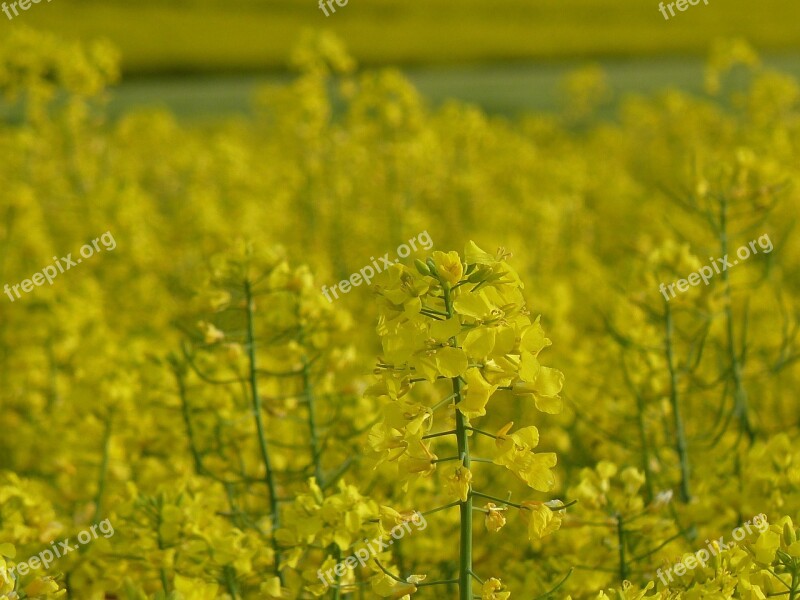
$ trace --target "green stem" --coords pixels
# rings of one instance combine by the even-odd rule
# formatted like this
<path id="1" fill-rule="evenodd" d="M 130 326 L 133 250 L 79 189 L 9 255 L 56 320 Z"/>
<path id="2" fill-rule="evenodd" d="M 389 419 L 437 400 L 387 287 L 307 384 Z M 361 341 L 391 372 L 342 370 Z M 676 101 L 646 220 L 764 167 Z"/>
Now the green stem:
<path id="1" fill-rule="evenodd" d="M 651 469 L 646 426 L 644 412 L 645 412 L 644 401 L 641 395 L 637 391 L 636 395 L 637 409 L 637 425 L 639 433 L 641 449 L 641 458 L 643 471 L 645 478 L 645 500 L 647 504 L 651 503 L 654 497 L 653 484 L 653 475 Z"/>
<path id="2" fill-rule="evenodd" d="M 466 500 L 460 503 L 460 541 L 459 564 L 459 600 L 473 600 L 472 585 L 472 536 L 473 514 L 473 495 L 469 493 Z M 466 469 L 470 469 L 470 457 L 468 431 L 468 426 L 465 416 L 456 408 L 456 432 L 458 453 L 462 458 L 463 464 Z M 454 317 L 450 287 L 447 283 L 443 283 L 444 299 L 448 319 Z M 452 381 L 452 387 L 456 405 L 462 400 L 462 380 L 456 376 Z M 454 336 L 451 340 L 452 345 L 456 347 L 456 340 Z"/>
<path id="3" fill-rule="evenodd" d="M 181 406 L 181 412 L 184 424 L 187 434 L 189 449 L 193 459 L 195 473 L 198 475 L 204 475 L 204 468 L 202 463 L 202 459 L 196 446 L 194 432 L 187 395 L 183 371 L 178 364 L 176 359 L 172 366 L 178 389 Z"/>
<path id="4" fill-rule="evenodd" d="M 162 567 L 160 570 L 160 578 L 163 590 L 165 595 L 169 595 L 168 584 L 168 580 L 166 570 Z"/>
<path id="5" fill-rule="evenodd" d="M 622 366 L 625 379 L 629 388 L 635 396 L 637 409 L 637 426 L 640 439 L 642 468 L 645 476 L 645 496 L 646 504 L 650 504 L 654 498 L 653 483 L 653 475 L 651 469 L 646 425 L 645 418 L 645 404 L 644 399 L 638 389 L 630 378 L 624 358 L 621 358 Z"/>
<path id="6" fill-rule="evenodd" d="M 417 588 L 436 585 L 448 585 L 453 583 L 457 583 L 460 581 L 456 579 L 450 579 L 446 580 L 442 580 L 429 582 L 424 582 L 415 584 Z"/>
<path id="7" fill-rule="evenodd" d="M 46 345 L 49 365 L 50 387 L 50 392 L 48 395 L 47 406 L 47 410 L 50 411 L 54 405 L 58 403 L 60 399 L 58 387 L 58 364 L 53 347 L 52 338 L 48 338 L 47 347 Z"/>
<path id="8" fill-rule="evenodd" d="M 272 513 L 272 529 L 271 536 L 274 555 L 274 573 L 279 579 L 282 586 L 284 582 L 280 568 L 280 550 L 275 535 L 276 531 L 280 528 L 280 518 L 276 483 L 270 459 L 263 421 L 261 398 L 259 392 L 257 376 L 257 364 L 255 344 L 254 305 L 250 281 L 246 279 L 244 283 L 244 287 L 247 310 L 247 331 L 249 362 L 249 380 L 253 409 L 261 455 L 265 470 L 265 483 L 269 492 L 270 509 Z"/>
<path id="9" fill-rule="evenodd" d="M 619 544 L 619 572 L 622 583 L 628 579 L 628 569 L 625 550 L 624 523 L 623 515 L 619 514 L 617 516 L 618 544 Z"/>
<path id="10" fill-rule="evenodd" d="M 455 457 L 450 457 L 438 459 L 432 459 L 430 462 L 434 464 L 439 463 L 453 461 L 457 460 L 461 460 L 462 456 L 453 456 Z"/>
<path id="11" fill-rule="evenodd" d="M 163 522 L 162 518 L 163 504 L 163 499 L 159 498 L 157 502 L 156 523 L 156 531 L 157 543 L 159 550 L 165 550 L 161 532 L 161 526 Z M 169 596 L 169 587 L 167 573 L 165 567 L 160 567 L 159 572 L 162 586 L 165 596 Z"/>
<path id="12" fill-rule="evenodd" d="M 674 350 L 673 346 L 674 328 L 672 311 L 669 302 L 665 300 L 665 344 L 667 363 L 670 380 L 670 402 L 673 414 L 676 439 L 676 451 L 679 457 L 681 474 L 680 494 L 682 502 L 687 503 L 691 498 L 689 478 L 690 469 L 686 437 L 679 399 L 678 386 L 678 375 L 675 365 Z"/>
<path id="13" fill-rule="evenodd" d="M 455 501 L 449 504 L 421 513 L 424 517 L 435 513 L 461 504 L 461 501 Z"/>
<path id="14" fill-rule="evenodd" d="M 563 579 L 553 588 L 548 592 L 534 599 L 535 600 L 548 600 L 557 590 L 561 588 L 564 584 L 571 576 L 574 571 L 574 567 L 572 567 Z"/>
<path id="15" fill-rule="evenodd" d="M 304 348 L 302 359 L 302 371 L 303 395 L 307 406 L 308 424 L 310 435 L 311 447 L 315 478 L 318 485 L 323 488 L 325 484 L 323 480 L 318 434 L 317 429 L 316 416 L 315 397 L 310 375 L 310 365 Z M 300 299 L 298 296 L 297 300 L 295 313 L 299 328 L 298 342 L 302 348 L 305 344 L 305 334 L 304 327 L 301 320 L 300 303 Z"/>
<path id="16" fill-rule="evenodd" d="M 530 510 L 530 508 L 513 502 L 495 497 L 481 492 L 471 491 L 471 495 L 484 498 L 490 500 L 509 506 L 512 506 L 521 510 Z M 547 504 L 544 505 L 553 512 L 564 510 L 578 503 L 577 499 L 572 501 L 555 506 Z"/>
<path id="17" fill-rule="evenodd" d="M 100 469 L 97 493 L 95 499 L 95 507 L 94 520 L 96 523 L 102 512 L 102 500 L 107 480 L 112 424 L 112 415 L 106 417 L 103 441 L 103 454 Z"/>
<path id="18" fill-rule="evenodd" d="M 233 600 L 238 600 L 239 598 L 237 591 L 235 579 L 235 574 L 234 570 L 230 565 L 226 565 L 223 570 L 225 577 L 225 583 L 229 593 Z"/>
<path id="19" fill-rule="evenodd" d="M 455 435 L 457 431 L 453 430 L 449 430 L 451 431 L 447 431 L 436 433 L 423 435 L 422 438 L 423 440 L 450 435 Z"/>
<path id="20" fill-rule="evenodd" d="M 335 584 L 332 588 L 332 600 L 340 600 L 341 596 L 341 590 L 339 585 L 340 577 L 336 574 Z M 338 564 L 341 558 L 341 551 L 338 545 L 334 544 L 333 555 L 334 553 L 334 558 Z"/>
<path id="21" fill-rule="evenodd" d="M 472 427 L 468 427 L 467 429 L 481 435 L 497 440 L 499 438 L 495 435 Z"/>
<path id="22" fill-rule="evenodd" d="M 755 433 L 750 422 L 748 412 L 748 397 L 743 381 L 743 365 L 737 353 L 735 345 L 734 319 L 732 305 L 732 298 L 729 271 L 724 268 L 721 273 L 724 285 L 726 331 L 729 357 L 731 362 L 731 370 L 734 387 L 734 410 L 739 419 L 741 428 L 746 434 L 751 444 L 755 438 Z M 727 203 L 723 198 L 720 205 L 720 244 L 722 256 L 726 257 L 728 253 L 727 212 Z"/>
<path id="23" fill-rule="evenodd" d="M 488 495 L 480 492 L 472 491 L 471 495 L 481 497 L 492 501 L 501 503 L 505 505 L 512 506 L 523 511 L 526 508 L 519 504 L 513 502 Z"/>

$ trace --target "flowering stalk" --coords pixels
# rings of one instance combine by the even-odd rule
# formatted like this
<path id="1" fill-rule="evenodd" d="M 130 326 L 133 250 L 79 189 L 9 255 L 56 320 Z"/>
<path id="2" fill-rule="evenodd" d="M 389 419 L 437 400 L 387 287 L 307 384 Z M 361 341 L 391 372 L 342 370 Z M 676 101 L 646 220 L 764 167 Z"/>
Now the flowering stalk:
<path id="1" fill-rule="evenodd" d="M 432 475 L 439 468 L 450 502 L 426 514 L 459 506 L 458 600 L 472 600 L 478 594 L 485 598 L 504 599 L 509 595 L 499 577 L 480 578 L 473 570 L 473 512 L 483 513 L 487 530 L 493 534 L 506 524 L 505 511 L 515 508 L 527 526 L 530 539 L 539 539 L 560 528 L 562 505 L 554 509 L 540 501 L 504 501 L 473 489 L 472 463 L 488 463 L 507 468 L 532 489 L 548 492 L 554 485 L 555 454 L 533 452 L 539 442 L 538 428 L 530 426 L 515 429 L 511 421 L 494 434 L 472 426 L 472 422 L 486 415 L 494 394 L 509 392 L 547 414 L 560 412 L 563 373 L 539 363 L 540 352 L 550 344 L 538 319 L 532 320 L 521 292 L 522 285 L 502 249 L 494 256 L 469 243 L 463 260 L 456 252 L 434 252 L 426 262 L 416 261 L 416 270 L 395 264 L 375 279 L 382 308 L 378 326 L 384 352 L 375 371 L 381 379 L 366 392 L 370 396 L 387 399 L 383 421 L 372 428 L 369 438 L 378 463 L 395 462 L 402 482 Z M 415 575 L 403 580 L 382 574 L 385 590 L 398 596 L 415 592 L 423 577 Z M 494 441 L 490 456 L 471 457 L 470 436 L 472 431 Z M 419 383 L 437 387 L 438 394 L 448 396 L 432 404 L 419 402 L 411 392 Z M 455 428 L 448 422 L 446 431 L 433 431 L 440 410 L 448 405 L 454 412 Z M 450 446 L 442 459 L 433 452 L 433 445 L 442 441 L 451 444 L 455 436 L 456 453 Z M 492 499 L 483 507 L 475 507 L 474 498 Z M 445 380 L 450 383 L 446 392 L 437 386 Z M 448 579 L 425 585 L 448 585 Z M 480 586 L 474 593 L 473 577 Z"/>
<path id="2" fill-rule="evenodd" d="M 459 578 L 459 600 L 472 600 L 472 525 L 473 499 L 472 490 L 470 489 L 465 500 L 460 503 L 460 537 Z M 456 433 L 458 452 L 465 470 L 470 468 L 470 454 L 466 420 L 462 411 L 456 410 Z M 449 318 L 454 318 L 450 285 L 446 282 L 442 282 L 446 311 Z M 460 377 L 453 377 L 452 382 L 453 395 L 457 406 L 462 400 L 462 381 Z M 457 344 L 455 336 L 450 338 L 451 344 L 454 348 Z"/>

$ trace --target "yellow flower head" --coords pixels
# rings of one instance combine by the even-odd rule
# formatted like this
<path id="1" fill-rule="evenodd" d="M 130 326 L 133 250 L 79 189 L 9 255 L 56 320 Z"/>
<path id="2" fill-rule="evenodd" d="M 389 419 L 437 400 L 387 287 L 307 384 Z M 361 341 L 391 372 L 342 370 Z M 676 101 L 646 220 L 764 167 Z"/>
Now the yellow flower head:
<path id="1" fill-rule="evenodd" d="M 449 468 L 446 473 L 445 480 L 448 491 L 459 498 L 463 502 L 467 500 L 470 487 L 470 483 L 472 479 L 472 475 L 471 471 L 459 463 L 457 466 Z"/>
<path id="2" fill-rule="evenodd" d="M 454 285 L 460 281 L 463 275 L 463 266 L 458 252 L 454 251 L 446 253 L 439 251 L 432 252 L 432 258 L 437 272 L 442 279 L 452 285 Z"/>
<path id="3" fill-rule="evenodd" d="M 485 507 L 486 510 L 485 525 L 490 532 L 494 533 L 500 530 L 506 523 L 506 519 L 503 513 L 507 510 L 505 507 L 497 507 L 493 502 L 488 502 Z"/>
<path id="4" fill-rule="evenodd" d="M 481 600 L 506 600 L 511 596 L 510 592 L 504 591 L 504 587 L 500 580 L 496 578 L 489 578 L 483 585 L 481 591 Z"/>

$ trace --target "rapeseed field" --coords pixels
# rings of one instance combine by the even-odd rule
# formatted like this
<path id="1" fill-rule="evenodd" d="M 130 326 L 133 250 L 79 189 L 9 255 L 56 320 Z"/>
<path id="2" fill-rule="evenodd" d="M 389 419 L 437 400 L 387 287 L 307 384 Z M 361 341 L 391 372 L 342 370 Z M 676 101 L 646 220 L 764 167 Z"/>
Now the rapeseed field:
<path id="1" fill-rule="evenodd" d="M 610 93 L 602 68 L 588 67 L 566 77 L 562 110 L 508 120 L 455 100 L 433 108 L 397 68 L 360 68 L 341 37 L 307 32 L 291 47 L 292 80 L 258 90 L 253 116 L 189 126 L 165 110 L 137 109 L 113 120 L 107 116 L 108 90 L 121 78 L 121 53 L 108 41 L 77 41 L 16 23 L 0 45 L 0 89 L 22 119 L 0 123 L 0 436 L 0 598 L 100 600 L 401 599 L 800 599 L 800 423 L 797 397 L 800 350 L 800 245 L 796 231 L 800 194 L 800 83 L 763 65 L 756 50 L 739 38 L 710 44 L 702 98 L 677 90 L 623 98 L 613 120 L 597 118 Z"/>

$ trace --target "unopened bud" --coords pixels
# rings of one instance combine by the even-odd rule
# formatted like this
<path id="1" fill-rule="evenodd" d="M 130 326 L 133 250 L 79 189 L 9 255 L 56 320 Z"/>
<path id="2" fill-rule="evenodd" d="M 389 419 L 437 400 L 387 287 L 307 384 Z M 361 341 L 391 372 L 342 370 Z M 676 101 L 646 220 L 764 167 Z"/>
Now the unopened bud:
<path id="1" fill-rule="evenodd" d="M 435 264 L 431 258 L 426 259 L 426 263 L 432 276 L 437 277 L 438 279 L 439 276 Z"/>
<path id="2" fill-rule="evenodd" d="M 482 266 L 469 276 L 468 281 L 472 283 L 477 283 L 483 280 L 487 275 L 491 273 L 491 268 L 486 266 Z"/>
<path id="3" fill-rule="evenodd" d="M 431 276 L 432 274 L 429 268 L 424 262 L 419 259 L 415 259 L 414 263 L 417 270 L 421 275 L 426 276 Z"/>
<path id="4" fill-rule="evenodd" d="M 795 530 L 791 523 L 788 522 L 784 524 L 783 531 L 783 539 L 784 543 L 787 547 L 794 543 L 797 539 Z"/>

